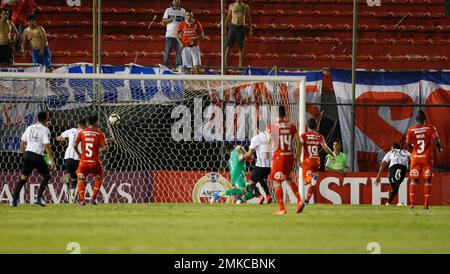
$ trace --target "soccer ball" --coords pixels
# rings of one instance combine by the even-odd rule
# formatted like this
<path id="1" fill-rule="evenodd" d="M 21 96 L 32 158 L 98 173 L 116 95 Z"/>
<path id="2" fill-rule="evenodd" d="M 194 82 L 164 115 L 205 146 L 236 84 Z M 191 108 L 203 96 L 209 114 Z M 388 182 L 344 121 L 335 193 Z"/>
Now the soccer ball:
<path id="1" fill-rule="evenodd" d="M 108 117 L 109 122 L 111 125 L 115 125 L 119 124 L 121 119 L 119 115 L 117 114 L 110 114 L 109 119 Z"/>

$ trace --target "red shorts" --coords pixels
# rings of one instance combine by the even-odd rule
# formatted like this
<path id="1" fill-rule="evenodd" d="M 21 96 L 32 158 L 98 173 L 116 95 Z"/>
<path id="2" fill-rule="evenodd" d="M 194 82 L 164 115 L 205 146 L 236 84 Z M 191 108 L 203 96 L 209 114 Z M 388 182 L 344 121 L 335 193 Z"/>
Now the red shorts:
<path id="1" fill-rule="evenodd" d="M 318 172 L 320 168 L 320 159 L 310 158 L 305 158 L 302 167 L 303 179 L 305 184 L 307 184 L 311 183 L 312 178 L 314 175 L 314 173 Z"/>
<path id="2" fill-rule="evenodd" d="M 274 156 L 272 162 L 270 178 L 275 181 L 282 182 L 286 180 L 291 180 L 291 175 L 294 165 L 294 160 L 292 157 Z"/>
<path id="3" fill-rule="evenodd" d="M 85 177 L 86 177 L 89 175 L 98 176 L 102 177 L 103 175 L 103 169 L 101 164 L 99 163 L 91 163 L 93 164 L 87 163 L 80 163 L 76 172 L 77 176 L 82 175 Z"/>
<path id="4" fill-rule="evenodd" d="M 410 172 L 410 178 L 412 179 L 416 179 L 416 180 L 421 178 L 425 179 L 429 179 L 431 177 L 433 162 L 425 159 L 417 159 L 413 157 L 412 157 L 411 161 Z"/>

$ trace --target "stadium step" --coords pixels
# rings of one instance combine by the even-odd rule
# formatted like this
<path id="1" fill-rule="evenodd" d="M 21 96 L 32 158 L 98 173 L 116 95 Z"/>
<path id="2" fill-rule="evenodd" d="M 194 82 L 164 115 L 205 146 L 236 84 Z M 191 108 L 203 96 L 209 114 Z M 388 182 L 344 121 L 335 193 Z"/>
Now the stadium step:
<path id="1" fill-rule="evenodd" d="M 247 65 L 258 66 L 298 67 L 301 63 L 302 67 L 321 68 L 328 68 L 331 62 L 339 64 L 337 67 L 349 68 L 351 64 L 351 54 L 324 54 L 320 55 L 314 54 L 286 54 L 282 55 L 274 54 L 247 54 L 245 57 Z M 431 68 L 440 69 L 448 69 L 448 57 L 437 55 L 393 55 L 387 54 L 372 55 L 362 54 L 357 56 L 359 66 L 363 68 L 382 68 L 387 64 L 391 67 L 409 69 Z M 144 65 L 150 66 L 162 63 L 163 52 L 159 51 L 152 52 L 138 51 L 104 51 L 102 54 L 104 64 L 119 65 L 134 62 Z M 52 51 L 53 63 L 60 63 L 69 60 L 78 60 L 74 62 L 92 62 L 92 52 L 78 50 L 80 51 Z M 202 60 L 204 65 L 209 66 L 220 66 L 220 53 L 216 52 L 208 53 L 202 54 Z M 230 57 L 230 64 L 231 66 L 237 62 L 237 54 L 231 52 Z"/>
<path id="2" fill-rule="evenodd" d="M 351 50 L 352 8 L 352 0 L 259 0 L 252 0 L 251 9 L 254 25 L 254 37 L 248 37 L 246 51 L 249 62 L 255 66 L 261 66 L 348 67 Z M 374 68 L 385 65 L 389 68 L 399 67 L 402 61 L 407 66 L 439 68 L 448 67 L 449 51 L 450 18 L 444 17 L 442 0 L 384 0 L 382 7 L 368 7 L 365 0 L 359 0 L 358 45 L 359 65 Z M 169 5 L 166 1 L 144 0 L 134 0 L 132 7 L 129 0 L 103 0 L 103 39 L 104 59 L 113 62 L 133 62 L 138 51 L 138 60 L 161 63 L 164 44 L 165 27 L 160 23 L 162 14 Z M 66 61 L 72 60 L 89 62 L 92 54 L 92 9 L 89 1 L 82 1 L 82 7 L 68 7 L 64 1 L 56 0 L 38 0 L 40 21 L 47 31 L 54 59 Z M 217 52 L 220 45 L 219 3 L 208 0 L 192 0 L 185 6 L 193 9 L 197 17 L 204 25 L 207 38 L 202 44 L 203 60 L 209 65 L 218 65 L 220 60 Z M 148 26 L 155 13 L 158 17 L 150 30 Z M 235 62 L 235 56 L 231 56 L 231 62 Z"/>
<path id="3" fill-rule="evenodd" d="M 341 39 L 330 37 L 298 37 L 294 38 L 272 37 L 252 37 L 247 40 L 246 53 L 264 52 L 271 53 L 276 46 L 278 52 L 288 52 L 294 54 L 349 54 L 351 51 L 351 39 Z M 429 52 L 440 53 L 447 56 L 449 52 L 444 49 L 450 45 L 450 39 L 428 39 L 424 40 L 402 39 L 358 39 L 358 52 L 366 54 L 378 54 L 384 52 L 387 54 L 400 55 L 406 52 L 412 54 L 427 55 Z M 164 36 L 128 35 L 103 35 L 102 48 L 106 51 L 115 51 L 127 48 L 128 51 L 163 51 L 165 40 Z M 49 36 L 49 42 L 51 49 L 57 51 L 61 50 L 65 51 L 78 50 L 81 46 L 86 50 L 92 50 L 92 35 L 72 35 L 62 34 Z M 218 50 L 221 40 L 219 36 L 211 36 L 201 42 L 201 51 L 205 53 Z M 69 43 L 72 39 L 77 39 L 78 43 Z M 387 51 L 386 46 L 390 46 Z"/>

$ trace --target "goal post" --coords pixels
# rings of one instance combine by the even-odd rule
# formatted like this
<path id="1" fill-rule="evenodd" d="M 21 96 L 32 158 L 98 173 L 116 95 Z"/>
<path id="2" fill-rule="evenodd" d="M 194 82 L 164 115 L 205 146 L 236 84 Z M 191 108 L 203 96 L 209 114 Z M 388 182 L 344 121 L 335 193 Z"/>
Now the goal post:
<path id="1" fill-rule="evenodd" d="M 100 202 L 134 203 L 151 202 L 205 202 L 212 193 L 230 187 L 226 153 L 224 147 L 226 143 L 239 144 L 247 148 L 252 138 L 262 126 L 273 121 L 280 105 L 287 106 L 289 118 L 298 125 L 300 135 L 305 129 L 306 91 L 306 78 L 302 76 L 183 75 L 137 74 L 30 73 L 0 73 L 0 84 L 3 88 L 0 94 L 0 103 L 3 110 L 3 117 L 0 121 L 0 137 L 3 144 L 1 148 L 0 175 L 8 179 L 0 185 L 0 202 L 5 202 L 20 171 L 19 138 L 25 127 L 35 122 L 37 111 L 44 109 L 51 110 L 51 125 L 52 143 L 57 165 L 46 193 L 46 202 L 64 203 L 67 190 L 62 183 L 64 168 L 64 152 L 68 142 L 59 143 L 56 139 L 64 130 L 74 127 L 76 121 L 94 113 L 99 115 L 101 128 L 108 136 L 114 136 L 115 141 L 101 157 L 105 170 L 104 182 L 99 196 Z M 33 194 L 33 184 L 39 183 L 39 177 L 35 173 L 21 198 L 27 201 Z M 121 119 L 117 125 L 108 124 L 108 116 L 113 113 L 118 114 Z M 298 180 L 300 192 L 304 195 L 301 172 L 296 169 L 294 178 Z M 92 189 L 87 186 L 87 197 Z M 248 164 L 250 172 L 252 166 Z"/>

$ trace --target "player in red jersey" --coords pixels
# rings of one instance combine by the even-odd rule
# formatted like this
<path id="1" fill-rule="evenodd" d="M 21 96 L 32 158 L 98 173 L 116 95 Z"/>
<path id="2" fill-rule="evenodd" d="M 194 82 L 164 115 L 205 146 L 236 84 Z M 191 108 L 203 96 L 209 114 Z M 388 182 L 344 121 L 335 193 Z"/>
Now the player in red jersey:
<path id="1" fill-rule="evenodd" d="M 85 180 L 89 174 L 93 175 L 95 181 L 93 194 L 89 202 L 94 205 L 96 204 L 95 200 L 98 192 L 100 190 L 102 182 L 103 170 L 100 158 L 100 152 L 106 149 L 106 142 L 104 133 L 98 129 L 98 118 L 97 114 L 92 116 L 88 117 L 88 127 L 79 132 L 75 140 L 74 147 L 76 152 L 79 156 L 80 160 L 79 166 L 76 172 L 78 179 L 78 189 L 80 200 L 80 205 L 85 205 Z M 78 143 L 81 143 L 81 154 L 78 148 Z"/>
<path id="2" fill-rule="evenodd" d="M 267 130 L 270 135 L 273 155 L 272 158 L 271 172 L 270 176 L 273 182 L 275 189 L 275 196 L 280 209 L 273 214 L 281 215 L 287 213 L 284 203 L 283 196 L 282 183 L 287 182 L 297 199 L 298 203 L 296 212 L 299 213 L 303 210 L 304 204 L 299 194 L 298 187 L 295 183 L 291 181 L 293 166 L 300 162 L 300 139 L 297 128 L 294 124 L 286 119 L 286 111 L 284 106 L 279 106 L 279 119 L 270 125 Z M 294 159 L 293 148 L 293 142 L 294 138 L 296 143 L 296 153 Z"/>
<path id="3" fill-rule="evenodd" d="M 307 122 L 307 126 L 308 130 L 300 136 L 300 140 L 302 144 L 302 149 L 304 149 L 304 160 L 302 165 L 302 172 L 304 183 L 309 186 L 307 196 L 304 203 L 308 204 L 312 195 L 314 192 L 315 185 L 320 167 L 320 146 L 329 154 L 336 157 L 332 150 L 328 147 L 323 136 L 319 133 L 315 131 L 317 124 L 315 120 L 311 118 Z"/>
<path id="4" fill-rule="evenodd" d="M 431 192 L 431 181 L 433 161 L 433 142 L 440 154 L 442 151 L 438 134 L 435 127 L 425 123 L 426 119 L 425 113 L 420 109 L 416 117 L 417 125 L 408 129 L 406 139 L 406 147 L 409 151 L 412 148 L 411 162 L 410 167 L 410 175 L 411 181 L 409 189 L 410 202 L 411 208 L 414 208 L 416 191 L 419 178 L 423 178 L 424 182 L 424 186 L 425 200 L 424 205 L 425 209 L 429 209 L 429 203 Z"/>

